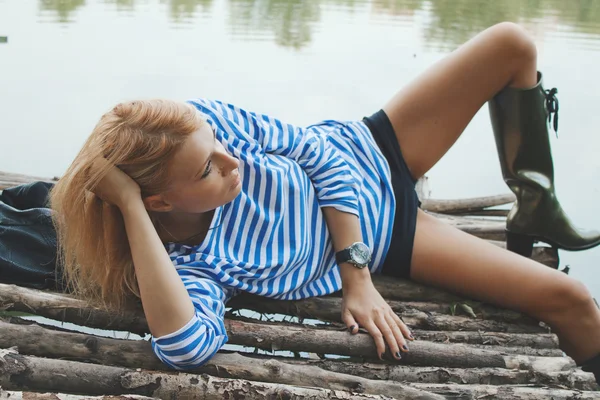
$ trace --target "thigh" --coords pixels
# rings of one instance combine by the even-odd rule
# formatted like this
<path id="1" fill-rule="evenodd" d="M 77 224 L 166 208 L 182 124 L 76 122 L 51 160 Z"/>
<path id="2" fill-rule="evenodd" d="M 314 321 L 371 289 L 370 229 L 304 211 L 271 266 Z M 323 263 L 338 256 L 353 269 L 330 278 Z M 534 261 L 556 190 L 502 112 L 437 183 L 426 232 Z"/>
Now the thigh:
<path id="1" fill-rule="evenodd" d="M 523 63 L 523 54 L 527 50 L 515 51 L 520 40 L 525 48 L 527 41 L 522 29 L 512 24 L 499 24 L 481 33 L 440 61 L 435 64 L 398 92 L 383 108 L 392 123 L 404 157 L 413 177 L 417 179 L 426 173 L 446 152 L 455 142 L 469 122 L 486 101 L 508 84 L 515 73 Z M 533 57 L 533 71 L 535 71 L 535 55 Z M 535 53 L 535 47 L 527 51 Z"/>
<path id="2" fill-rule="evenodd" d="M 419 210 L 412 258 L 411 279 L 424 284 L 437 287 L 492 304 L 520 311 L 544 320 L 545 314 L 561 298 L 552 298 L 562 290 L 580 283 L 561 272 L 491 244 L 483 240 L 463 232 Z"/>

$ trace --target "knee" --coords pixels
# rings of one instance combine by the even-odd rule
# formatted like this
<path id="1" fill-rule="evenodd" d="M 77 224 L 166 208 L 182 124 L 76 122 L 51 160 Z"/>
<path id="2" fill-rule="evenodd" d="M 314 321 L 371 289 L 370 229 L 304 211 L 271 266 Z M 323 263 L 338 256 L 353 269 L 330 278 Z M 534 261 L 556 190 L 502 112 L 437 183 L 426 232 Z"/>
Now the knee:
<path id="1" fill-rule="evenodd" d="M 549 322 L 551 323 L 557 320 L 562 320 L 566 317 L 580 318 L 583 315 L 593 315 L 593 310 L 597 307 L 593 298 L 587 287 L 581 282 L 569 277 L 564 277 L 567 279 L 561 279 L 553 284 L 549 289 L 546 298 L 549 300 L 546 302 Z"/>
<path id="2" fill-rule="evenodd" d="M 503 22 L 493 26 L 490 30 L 492 31 L 498 47 L 503 55 L 507 56 L 511 59 L 526 62 L 536 61 L 537 57 L 537 49 L 534 41 L 532 37 L 524 28 L 517 24 L 510 22 Z"/>

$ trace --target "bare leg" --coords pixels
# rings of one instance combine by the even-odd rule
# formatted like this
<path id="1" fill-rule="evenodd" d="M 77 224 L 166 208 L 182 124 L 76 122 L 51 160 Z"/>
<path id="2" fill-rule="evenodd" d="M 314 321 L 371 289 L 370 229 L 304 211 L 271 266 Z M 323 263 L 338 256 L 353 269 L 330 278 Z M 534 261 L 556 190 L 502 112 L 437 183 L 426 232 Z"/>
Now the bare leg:
<path id="1" fill-rule="evenodd" d="M 524 312 L 548 323 L 559 336 L 562 349 L 579 363 L 600 353 L 600 313 L 584 285 L 562 273 L 463 233 L 419 211 L 411 268 L 411 279 L 440 287 L 494 304 Z M 399 92 L 384 108 L 393 125 L 405 159 L 413 177 L 418 178 L 427 172 L 449 149 L 478 110 L 495 94 L 506 86 L 529 87 L 537 84 L 536 57 L 535 46 L 527 34 L 514 24 L 503 23 L 486 30 L 425 72 L 411 84 Z"/>

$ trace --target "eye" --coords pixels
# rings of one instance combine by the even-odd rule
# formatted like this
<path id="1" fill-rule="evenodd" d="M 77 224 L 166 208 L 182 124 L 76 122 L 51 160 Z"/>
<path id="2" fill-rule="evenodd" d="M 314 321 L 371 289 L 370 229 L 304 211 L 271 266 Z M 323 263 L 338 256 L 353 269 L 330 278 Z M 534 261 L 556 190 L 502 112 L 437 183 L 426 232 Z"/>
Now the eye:
<path id="1" fill-rule="evenodd" d="M 202 179 L 208 176 L 212 170 L 212 160 L 209 160 L 207 164 L 207 166 L 205 172 L 202 174 L 201 179 Z"/>

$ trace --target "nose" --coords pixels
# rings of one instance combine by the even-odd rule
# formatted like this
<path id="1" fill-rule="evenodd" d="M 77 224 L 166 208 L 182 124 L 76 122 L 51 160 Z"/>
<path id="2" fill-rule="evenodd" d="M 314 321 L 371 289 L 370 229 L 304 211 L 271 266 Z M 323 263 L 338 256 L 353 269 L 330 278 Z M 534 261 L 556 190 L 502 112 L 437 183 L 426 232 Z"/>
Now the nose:
<path id="1" fill-rule="evenodd" d="M 230 173 L 239 167 L 239 160 L 235 157 L 230 154 L 226 151 L 221 152 L 222 155 L 220 165 L 221 173 L 224 177 Z"/>

